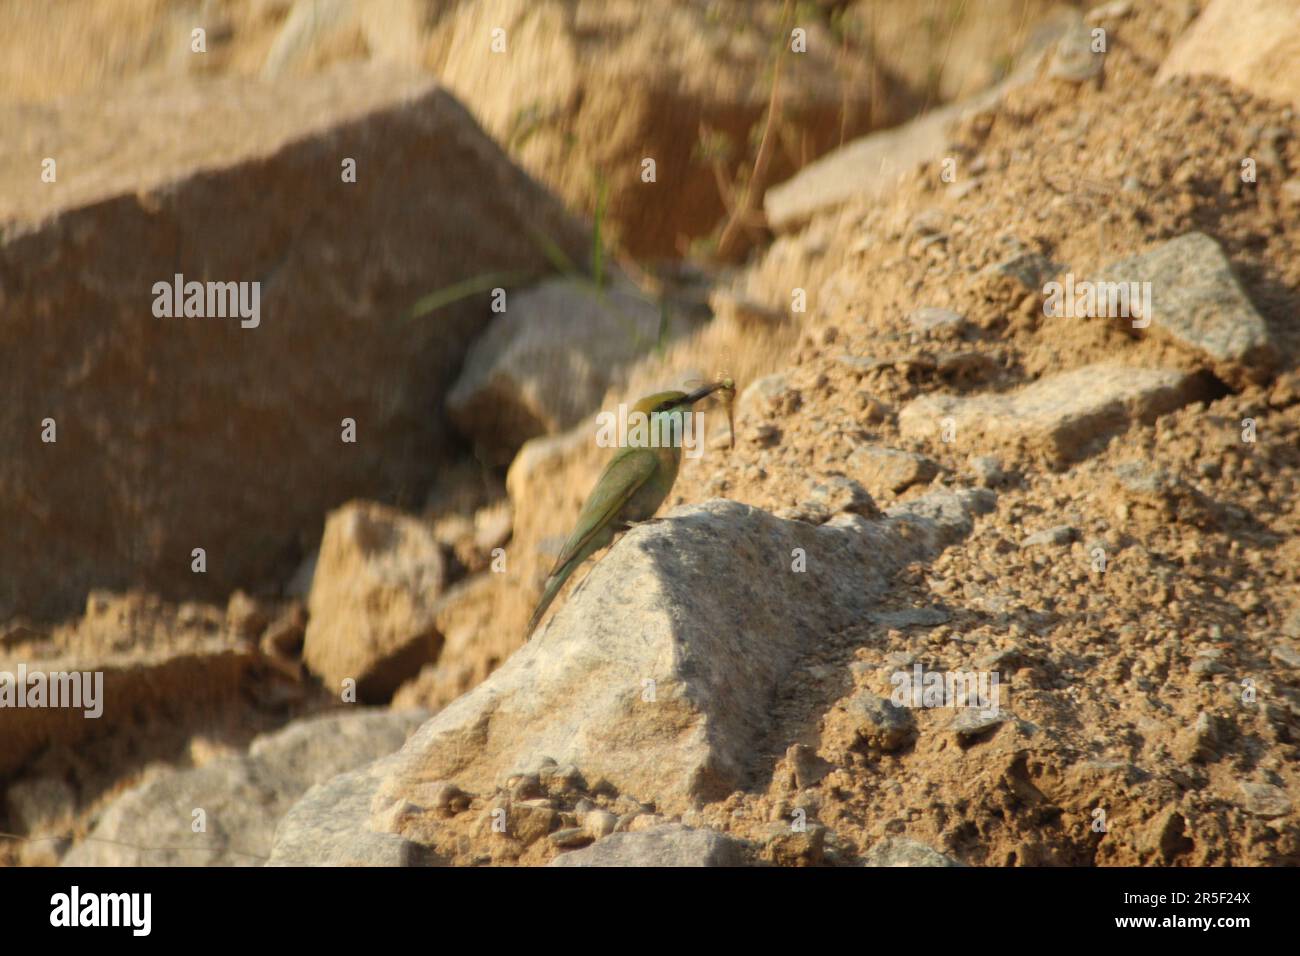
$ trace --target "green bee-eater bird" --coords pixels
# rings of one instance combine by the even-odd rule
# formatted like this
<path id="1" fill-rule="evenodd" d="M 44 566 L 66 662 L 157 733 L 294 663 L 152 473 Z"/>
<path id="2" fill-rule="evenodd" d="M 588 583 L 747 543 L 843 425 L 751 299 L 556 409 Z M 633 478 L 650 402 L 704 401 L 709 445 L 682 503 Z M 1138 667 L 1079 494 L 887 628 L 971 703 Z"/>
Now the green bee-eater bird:
<path id="1" fill-rule="evenodd" d="M 586 559 L 609 544 L 632 524 L 652 518 L 670 493 L 678 473 L 681 457 L 681 438 L 686 433 L 684 419 L 695 402 L 719 390 L 734 394 L 734 385 L 730 379 L 724 379 L 690 392 L 668 391 L 647 396 L 636 403 L 628 420 L 640 411 L 648 423 L 648 433 L 653 436 L 675 436 L 674 440 L 659 443 L 659 448 L 640 443 L 620 448 L 603 471 L 582 510 L 572 533 L 566 542 L 546 581 L 542 596 L 529 622 L 527 636 L 531 634 L 567 580 Z"/>

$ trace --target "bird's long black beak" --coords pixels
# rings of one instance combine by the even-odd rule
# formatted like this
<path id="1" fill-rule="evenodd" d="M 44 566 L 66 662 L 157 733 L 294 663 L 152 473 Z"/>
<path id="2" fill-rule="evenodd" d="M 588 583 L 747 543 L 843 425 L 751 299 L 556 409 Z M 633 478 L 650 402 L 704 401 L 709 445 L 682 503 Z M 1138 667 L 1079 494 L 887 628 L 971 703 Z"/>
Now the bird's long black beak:
<path id="1" fill-rule="evenodd" d="M 682 403 L 687 404 L 693 404 L 697 401 L 721 389 L 734 388 L 728 380 L 722 380 L 701 387 L 689 393 L 682 399 Z"/>

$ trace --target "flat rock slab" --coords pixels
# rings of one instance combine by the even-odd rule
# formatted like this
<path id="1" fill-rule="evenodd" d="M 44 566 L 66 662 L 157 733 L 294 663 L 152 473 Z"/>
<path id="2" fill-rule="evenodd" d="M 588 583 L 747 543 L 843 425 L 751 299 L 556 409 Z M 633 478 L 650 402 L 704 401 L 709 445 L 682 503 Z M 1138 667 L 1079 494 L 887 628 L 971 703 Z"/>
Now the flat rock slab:
<path id="1" fill-rule="evenodd" d="M 995 106 L 1009 90 L 1034 79 L 1044 46 L 1061 33 L 1064 24 L 1053 24 L 1040 34 L 1037 51 L 1027 51 L 1023 62 L 1002 83 L 960 101 L 940 107 L 897 126 L 859 137 L 809 164 L 787 180 L 766 190 L 763 209 L 770 227 L 779 232 L 794 231 L 818 215 L 859 199 L 882 199 L 904 174 L 914 167 L 943 157 L 948 149 L 950 131 L 963 117 Z"/>
<path id="2" fill-rule="evenodd" d="M 413 503 L 451 449 L 450 427 L 438 411 L 470 342 L 492 315 L 486 293 L 419 319 L 404 318 L 417 299 L 485 274 L 540 275 L 551 270 L 539 234 L 580 263 L 590 245 L 554 197 L 514 166 L 453 98 L 423 75 L 349 65 L 310 78 L 263 83 L 244 78 L 169 78 L 164 84 L 134 83 L 49 106 L 0 106 L 0 378 L 5 384 L 0 433 L 9 437 L 0 465 L 0 620 L 19 613 L 51 618 L 77 610 L 89 588 L 143 587 L 172 598 L 223 598 L 235 589 L 287 579 L 327 510 L 355 496 Z M 245 283 L 246 309 L 257 285 L 257 319 L 155 315 L 155 286 L 179 275 L 185 283 Z M 41 182 L 44 158 L 56 160 L 56 181 Z M 191 570 L 195 548 L 205 549 L 206 571 Z M 42 441 L 50 419 L 58 441 Z"/>
<path id="3" fill-rule="evenodd" d="M 259 661 L 253 648 L 245 644 L 233 645 L 226 639 L 214 637 L 182 650 L 154 650 L 92 658 L 65 658 L 22 661 L 0 658 L 0 672 L 14 675 L 16 688 L 20 664 L 25 664 L 27 673 L 53 675 L 89 673 L 103 675 L 102 690 L 98 704 L 101 714 L 87 719 L 85 707 L 0 707 L 0 780 L 49 748 L 74 748 L 86 737 L 105 733 L 111 728 L 131 724 L 142 713 L 175 713 L 180 709 L 236 699 Z"/>
<path id="4" fill-rule="evenodd" d="M 583 849 L 561 854 L 550 862 L 550 867 L 726 867 L 743 866 L 747 862 L 744 844 L 716 831 L 705 829 L 692 829 L 676 824 L 666 824 L 640 832 L 612 834 Z"/>
<path id="5" fill-rule="evenodd" d="M 1221 377 L 1236 383 L 1245 378 L 1265 379 L 1277 360 L 1277 353 L 1266 323 L 1244 292 L 1218 242 L 1203 233 L 1192 232 L 1169 241 L 1148 252 L 1122 259 L 1103 269 L 1098 281 L 1150 283 L 1152 310 L 1149 326 L 1136 325 L 1136 329 L 1165 336 L 1207 359 L 1210 367 Z"/>
<path id="6" fill-rule="evenodd" d="M 873 133 L 852 142 L 809 164 L 788 180 L 767 190 L 764 196 L 764 211 L 768 222 L 775 231 L 793 231 L 821 212 L 834 209 L 858 198 L 879 199 L 889 191 L 903 174 L 913 167 L 941 156 L 948 143 L 949 130 L 965 111 L 964 104 L 937 108 L 896 128 Z"/>
<path id="7" fill-rule="evenodd" d="M 915 399 L 899 411 L 899 426 L 903 437 L 941 442 L 946 432 L 955 442 L 977 454 L 998 447 L 1011 447 L 1061 464 L 1079 460 L 1099 451 L 1110 438 L 1137 422 L 1147 422 L 1205 396 L 1206 386 L 1197 376 L 1173 369 L 1146 369 L 1105 362 L 1046 377 L 1011 393 L 964 396 L 934 394 Z"/>
<path id="8" fill-rule="evenodd" d="M 359 711 L 330 714 L 296 722 L 279 731 L 255 739 L 246 755 L 219 759 L 192 770 L 163 769 L 119 797 L 103 811 L 89 835 L 69 851 L 63 862 L 70 866 L 257 866 L 270 856 L 278 821 L 309 788 L 394 751 L 428 714 L 421 711 Z M 203 810 L 204 832 L 194 832 L 196 810 Z M 391 846 L 396 838 L 387 837 L 378 841 Z"/>

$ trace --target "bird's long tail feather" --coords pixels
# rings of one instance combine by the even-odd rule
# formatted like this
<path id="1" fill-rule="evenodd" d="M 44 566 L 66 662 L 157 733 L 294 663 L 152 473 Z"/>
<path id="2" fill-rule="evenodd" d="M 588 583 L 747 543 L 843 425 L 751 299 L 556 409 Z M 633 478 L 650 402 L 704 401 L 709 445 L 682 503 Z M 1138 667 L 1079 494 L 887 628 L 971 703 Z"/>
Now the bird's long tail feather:
<path id="1" fill-rule="evenodd" d="M 529 621 L 526 633 L 526 639 L 530 637 L 549 607 L 553 602 L 576 566 L 576 562 L 571 561 L 557 569 L 548 579 L 538 604 Z"/>

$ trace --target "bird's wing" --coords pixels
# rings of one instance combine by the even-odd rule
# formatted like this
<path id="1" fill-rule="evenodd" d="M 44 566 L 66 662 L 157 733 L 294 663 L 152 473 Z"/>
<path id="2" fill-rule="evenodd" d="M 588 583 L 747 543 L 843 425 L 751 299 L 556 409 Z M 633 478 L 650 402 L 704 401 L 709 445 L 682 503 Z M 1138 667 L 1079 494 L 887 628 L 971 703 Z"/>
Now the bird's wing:
<path id="1" fill-rule="evenodd" d="M 553 575 L 584 548 L 593 537 L 613 519 L 628 501 L 654 474 L 659 462 L 653 451 L 643 448 L 626 448 L 612 459 L 600 476 L 576 523 L 574 532 L 565 544 L 550 573 Z"/>

